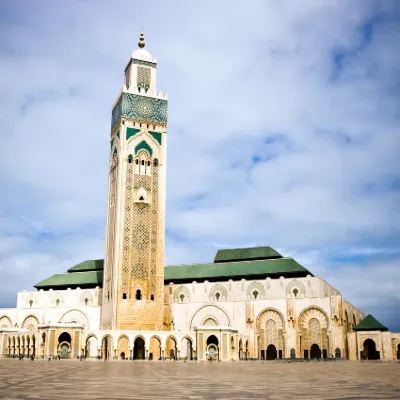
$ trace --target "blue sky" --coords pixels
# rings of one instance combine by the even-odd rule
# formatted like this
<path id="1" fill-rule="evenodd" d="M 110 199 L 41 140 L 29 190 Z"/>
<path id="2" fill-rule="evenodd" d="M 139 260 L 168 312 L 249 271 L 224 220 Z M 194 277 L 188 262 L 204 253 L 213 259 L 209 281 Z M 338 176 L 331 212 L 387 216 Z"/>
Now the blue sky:
<path id="1" fill-rule="evenodd" d="M 332 284 L 347 299 L 366 313 L 371 313 L 391 329 L 400 331 L 400 240 L 399 181 L 400 57 L 395 45 L 400 42 L 400 8 L 397 1 L 273 1 L 221 2 L 56 1 L 10 1 L 0 2 L 0 136 L 3 151 L 0 160 L 0 306 L 14 306 L 17 291 L 31 288 L 33 284 L 82 260 L 103 257 L 104 249 L 109 130 L 112 104 L 122 84 L 124 68 L 137 43 L 139 33 L 143 27 L 148 49 L 158 60 L 158 89 L 169 92 L 166 264 L 209 262 L 219 247 L 269 245 L 292 257 Z"/>

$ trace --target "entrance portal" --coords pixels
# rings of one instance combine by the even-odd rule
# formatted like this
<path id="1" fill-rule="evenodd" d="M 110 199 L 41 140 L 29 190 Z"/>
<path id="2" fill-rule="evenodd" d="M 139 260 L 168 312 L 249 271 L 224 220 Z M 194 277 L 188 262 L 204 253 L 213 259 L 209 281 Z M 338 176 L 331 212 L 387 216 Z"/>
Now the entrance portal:
<path id="1" fill-rule="evenodd" d="M 375 342 L 371 339 L 366 339 L 363 345 L 362 358 L 365 360 L 375 360 L 379 358 L 376 350 L 376 346 Z"/>
<path id="2" fill-rule="evenodd" d="M 218 346 L 219 342 L 216 336 L 214 335 L 210 335 L 207 339 L 207 346 L 208 358 L 213 360 L 217 360 L 219 359 L 218 354 L 219 356 Z"/>
<path id="3" fill-rule="evenodd" d="M 317 344 L 313 344 L 311 347 L 310 352 L 310 358 L 313 359 L 320 359 L 321 357 L 321 352 L 320 348 Z"/>
<path id="4" fill-rule="evenodd" d="M 71 341 L 71 337 L 69 333 L 68 332 L 64 332 L 58 337 L 59 346 L 58 351 L 59 349 L 59 354 L 61 358 L 69 358 L 70 354 Z"/>
<path id="5" fill-rule="evenodd" d="M 144 338 L 139 337 L 135 340 L 134 345 L 134 360 L 144 360 L 145 358 L 145 343 L 143 339 Z"/>
<path id="6" fill-rule="evenodd" d="M 273 360 L 277 359 L 277 352 L 276 347 L 272 344 L 271 344 L 267 347 L 266 358 L 268 360 Z"/>

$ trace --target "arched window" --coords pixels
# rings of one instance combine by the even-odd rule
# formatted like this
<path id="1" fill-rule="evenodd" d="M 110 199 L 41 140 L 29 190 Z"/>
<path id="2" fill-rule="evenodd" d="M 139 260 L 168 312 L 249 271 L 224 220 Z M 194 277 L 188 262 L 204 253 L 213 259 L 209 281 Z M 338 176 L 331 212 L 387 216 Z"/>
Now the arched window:
<path id="1" fill-rule="evenodd" d="M 139 160 L 137 158 L 136 160 L 136 165 L 140 164 L 139 163 Z"/>
<path id="2" fill-rule="evenodd" d="M 180 302 L 183 303 L 184 303 L 185 297 L 185 296 L 182 292 L 179 297 L 180 298 Z"/>
<path id="3" fill-rule="evenodd" d="M 154 159 L 154 167 L 157 167 L 158 165 L 158 160 L 156 159 Z"/>
<path id="4" fill-rule="evenodd" d="M 142 160 L 141 165 L 144 166 L 144 160 Z"/>
<path id="5" fill-rule="evenodd" d="M 256 300 L 259 295 L 259 292 L 256 290 L 254 290 L 252 294 L 253 294 L 253 299 Z"/>
<path id="6" fill-rule="evenodd" d="M 128 158 L 128 163 L 132 163 L 132 159 L 133 159 L 132 155 L 129 155 Z"/>
<path id="7" fill-rule="evenodd" d="M 143 196 L 140 196 L 139 200 L 141 201 L 145 201 L 144 200 Z"/>
<path id="8" fill-rule="evenodd" d="M 150 298 L 153 302 L 154 300 L 154 295 L 151 295 L 151 298 Z"/>
<path id="9" fill-rule="evenodd" d="M 216 292 L 215 294 L 215 298 L 218 302 L 219 301 L 221 297 L 221 293 L 220 292 Z"/>
<path id="10" fill-rule="evenodd" d="M 60 299 L 56 299 L 56 306 L 58 307 L 60 303 Z"/>
<path id="11" fill-rule="evenodd" d="M 29 304 L 30 308 L 31 308 L 33 304 L 33 300 L 31 300 L 33 299 L 29 300 Z"/>
<path id="12" fill-rule="evenodd" d="M 89 301 L 90 300 L 86 297 L 84 300 L 85 305 L 87 306 Z"/>
<path id="13" fill-rule="evenodd" d="M 107 299 L 109 302 L 110 298 L 110 295 L 108 290 L 107 295 Z"/>
<path id="14" fill-rule="evenodd" d="M 142 298 L 142 294 L 140 289 L 139 288 L 136 292 L 136 300 L 141 300 Z"/>
<path id="15" fill-rule="evenodd" d="M 150 161 L 148 161 L 147 164 L 147 166 L 150 166 Z"/>
<path id="16" fill-rule="evenodd" d="M 127 299 L 127 294 L 125 293 L 124 292 L 122 298 L 125 299 Z"/>
<path id="17" fill-rule="evenodd" d="M 293 292 L 294 297 L 297 297 L 298 291 L 298 290 L 299 289 L 295 288 L 294 287 Z"/>

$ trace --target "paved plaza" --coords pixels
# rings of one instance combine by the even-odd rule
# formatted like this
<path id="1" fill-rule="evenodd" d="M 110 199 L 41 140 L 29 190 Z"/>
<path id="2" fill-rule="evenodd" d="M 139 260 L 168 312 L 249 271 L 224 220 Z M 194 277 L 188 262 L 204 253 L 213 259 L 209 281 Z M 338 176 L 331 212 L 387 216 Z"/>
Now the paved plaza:
<path id="1" fill-rule="evenodd" d="M 400 399 L 400 363 L 361 363 L 344 361 L 340 362 L 283 363 L 252 362 L 212 363 L 183 362 L 81 361 L 70 360 L 52 361 L 37 360 L 33 361 L 0 360 L 0 398 L 9 399 L 191 399 L 199 400 L 204 399 Z"/>

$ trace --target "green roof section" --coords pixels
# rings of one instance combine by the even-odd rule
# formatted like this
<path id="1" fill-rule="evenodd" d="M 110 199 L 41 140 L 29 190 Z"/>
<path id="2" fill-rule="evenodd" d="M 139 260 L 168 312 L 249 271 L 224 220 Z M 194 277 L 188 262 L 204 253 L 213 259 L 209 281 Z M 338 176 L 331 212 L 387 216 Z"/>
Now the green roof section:
<path id="1" fill-rule="evenodd" d="M 276 278 L 281 276 L 286 277 L 305 277 L 313 274 L 308 270 L 291 258 L 283 257 L 276 251 L 270 247 L 254 247 L 256 248 L 233 249 L 219 250 L 215 257 L 214 263 L 164 266 L 164 283 L 186 283 L 208 280 L 213 281 L 232 279 L 236 280 L 243 279 L 261 279 L 270 276 Z M 34 285 L 37 289 L 89 287 L 102 286 L 104 259 L 97 260 L 86 260 L 68 269 L 68 273 L 58 273 Z"/>
<path id="2" fill-rule="evenodd" d="M 164 270 L 164 280 L 166 283 L 171 282 L 177 282 L 199 280 L 215 280 L 219 278 L 223 279 L 236 278 L 248 278 L 273 275 L 283 276 L 288 275 L 305 276 L 309 275 L 313 276 L 312 273 L 291 258 L 279 258 L 277 259 L 260 260 L 252 261 L 233 262 L 221 263 L 223 262 L 204 264 L 198 264 L 175 266 L 166 266 Z"/>
<path id="3" fill-rule="evenodd" d="M 61 287 L 67 288 L 86 287 L 88 286 L 93 287 L 97 286 L 102 287 L 103 279 L 103 271 L 88 271 L 84 272 L 62 273 L 54 275 L 34 285 L 34 287 L 38 289 L 43 289 Z"/>
<path id="4" fill-rule="evenodd" d="M 234 261 L 241 261 L 258 260 L 271 259 L 282 258 L 282 255 L 275 250 L 268 246 L 263 247 L 244 248 L 232 249 L 228 249 L 218 250 L 213 263 L 229 262 Z"/>
<path id="5" fill-rule="evenodd" d="M 104 261 L 103 259 L 99 259 L 97 260 L 87 260 L 80 263 L 68 269 L 68 272 L 74 272 L 93 271 L 102 271 L 104 268 Z"/>
<path id="6" fill-rule="evenodd" d="M 389 329 L 384 326 L 375 318 L 370 314 L 369 315 L 359 322 L 359 324 L 355 327 L 354 328 L 355 331 L 389 331 L 387 330 Z"/>

